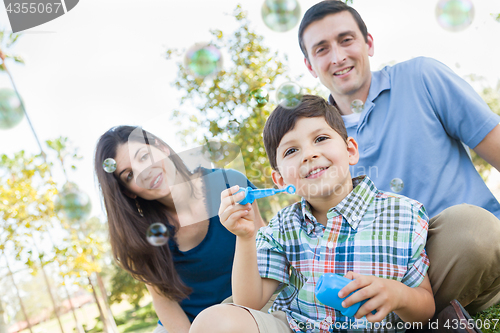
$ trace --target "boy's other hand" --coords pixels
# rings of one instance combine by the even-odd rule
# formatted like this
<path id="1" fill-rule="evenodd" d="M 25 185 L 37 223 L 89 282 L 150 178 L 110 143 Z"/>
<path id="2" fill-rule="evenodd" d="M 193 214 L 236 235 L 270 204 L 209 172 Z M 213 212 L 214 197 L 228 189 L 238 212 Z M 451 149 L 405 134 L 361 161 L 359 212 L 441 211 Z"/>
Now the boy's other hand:
<path id="1" fill-rule="evenodd" d="M 246 238 L 254 237 L 255 231 L 259 228 L 255 226 L 255 213 L 250 203 L 243 205 L 236 203 L 244 198 L 244 192 L 241 192 L 234 195 L 239 189 L 238 185 L 234 186 L 221 192 L 221 204 L 219 210 L 219 215 L 221 223 L 232 233 L 239 237 Z"/>
<path id="2" fill-rule="evenodd" d="M 368 299 L 357 311 L 355 318 L 359 319 L 366 315 L 367 320 L 371 322 L 380 322 L 391 312 L 399 308 L 399 298 L 400 294 L 399 290 L 401 284 L 394 280 L 385 279 L 373 276 L 363 275 L 350 271 L 344 276 L 353 281 L 340 290 L 338 296 L 343 298 L 355 291 L 357 291 L 344 301 L 341 306 L 348 307 L 358 302 Z M 372 314 L 372 310 L 376 310 L 376 314 Z"/>

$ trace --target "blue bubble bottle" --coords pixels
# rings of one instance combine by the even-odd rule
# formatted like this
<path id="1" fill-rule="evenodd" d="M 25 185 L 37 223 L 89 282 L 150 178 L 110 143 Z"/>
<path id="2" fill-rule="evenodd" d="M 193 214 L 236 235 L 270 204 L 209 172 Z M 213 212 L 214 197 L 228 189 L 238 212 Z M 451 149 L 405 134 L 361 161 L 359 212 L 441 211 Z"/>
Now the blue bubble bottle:
<path id="1" fill-rule="evenodd" d="M 322 303 L 341 312 L 345 316 L 350 317 L 354 317 L 354 316 L 358 310 L 367 300 L 356 303 L 347 308 L 345 308 L 340 304 L 355 292 L 355 291 L 343 298 L 338 297 L 339 291 L 352 281 L 340 275 L 332 273 L 326 273 L 320 277 L 315 288 L 315 294 L 317 299 Z M 374 314 L 376 311 L 372 311 Z"/>

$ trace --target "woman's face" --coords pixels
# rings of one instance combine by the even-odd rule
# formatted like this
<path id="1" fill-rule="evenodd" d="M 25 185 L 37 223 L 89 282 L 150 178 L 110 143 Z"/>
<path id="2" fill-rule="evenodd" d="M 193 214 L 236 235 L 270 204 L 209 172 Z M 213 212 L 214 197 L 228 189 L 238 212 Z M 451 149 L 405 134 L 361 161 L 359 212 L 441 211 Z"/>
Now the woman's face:
<path id="1" fill-rule="evenodd" d="M 115 175 L 126 188 L 126 195 L 132 198 L 138 196 L 147 200 L 156 200 L 170 195 L 170 187 L 175 184 L 176 171 L 175 166 L 169 157 L 170 153 L 167 147 L 159 148 L 139 142 L 128 141 L 130 142 L 123 144 L 118 147 L 115 159 L 117 164 Z"/>

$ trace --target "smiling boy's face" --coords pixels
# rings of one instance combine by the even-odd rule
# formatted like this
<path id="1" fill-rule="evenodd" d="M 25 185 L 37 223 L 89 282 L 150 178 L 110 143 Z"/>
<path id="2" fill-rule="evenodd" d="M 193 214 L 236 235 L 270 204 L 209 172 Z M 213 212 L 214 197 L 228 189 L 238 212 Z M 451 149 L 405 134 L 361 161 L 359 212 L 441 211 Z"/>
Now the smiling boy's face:
<path id="1" fill-rule="evenodd" d="M 281 188 L 291 184 L 295 186 L 297 190 L 296 194 L 302 196 L 313 205 L 315 200 L 323 201 L 346 196 L 352 189 L 352 181 L 348 166 L 356 164 L 359 158 L 357 144 L 354 139 L 349 137 L 346 142 L 335 130 L 330 127 L 323 117 L 299 118 L 293 129 L 286 133 L 281 140 L 277 150 L 276 161 L 279 169 L 272 171 L 273 182 Z"/>

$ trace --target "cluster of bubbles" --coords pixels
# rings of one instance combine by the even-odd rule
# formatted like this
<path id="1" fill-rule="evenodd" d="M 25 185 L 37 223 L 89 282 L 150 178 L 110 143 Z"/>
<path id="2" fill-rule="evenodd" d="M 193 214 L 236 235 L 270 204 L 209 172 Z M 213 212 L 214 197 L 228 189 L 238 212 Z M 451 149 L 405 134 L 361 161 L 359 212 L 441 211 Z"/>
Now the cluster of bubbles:
<path id="1" fill-rule="evenodd" d="M 360 113 L 362 112 L 364 108 L 364 104 L 361 100 L 357 99 L 356 99 L 352 101 L 350 105 L 350 108 L 353 113 Z"/>
<path id="2" fill-rule="evenodd" d="M 90 215 L 92 206 L 89 196 L 85 193 L 79 190 L 76 184 L 72 183 L 67 183 L 59 194 L 55 201 L 55 208 L 57 212 L 61 212 L 65 217 L 71 220 L 84 220 Z"/>
<path id="3" fill-rule="evenodd" d="M 9 89 L 0 89 L 0 129 L 10 129 L 14 127 L 20 123 L 24 116 L 24 113 L 21 106 L 21 103 L 17 95 L 13 90 Z"/>
<path id="4" fill-rule="evenodd" d="M 116 171 L 116 161 L 112 158 L 106 158 L 103 163 L 103 167 L 104 171 L 108 173 L 114 173 L 112 172 Z"/>
<path id="5" fill-rule="evenodd" d="M 404 187 L 404 184 L 402 180 L 399 178 L 395 178 L 391 180 L 390 185 L 391 191 L 393 191 L 395 193 L 401 192 Z"/>
<path id="6" fill-rule="evenodd" d="M 221 53 L 218 48 L 212 45 L 205 43 L 197 44 L 193 46 L 186 52 L 184 61 L 186 68 L 195 75 L 199 77 L 205 77 L 214 74 L 219 71 L 222 67 L 222 57 Z"/>
<path id="7" fill-rule="evenodd" d="M 167 227 L 162 223 L 156 222 L 158 223 L 155 223 L 151 224 L 147 230 L 146 236 L 147 240 L 151 245 L 156 246 L 162 246 L 166 244 L 167 243 L 169 239 L 170 233 Z"/>
<path id="8" fill-rule="evenodd" d="M 296 26 L 300 19 L 301 15 L 301 11 L 300 6 L 297 0 L 265 0 L 262 6 L 261 12 L 262 18 L 266 26 L 272 30 L 278 32 L 285 32 L 290 30 Z"/>
<path id="9" fill-rule="evenodd" d="M 440 0 L 436 7 L 436 17 L 438 22 L 441 27 L 448 31 L 455 32 L 463 30 L 470 26 L 473 20 L 474 16 L 474 8 L 473 3 L 469 0 Z"/>
<path id="10" fill-rule="evenodd" d="M 276 92 L 276 99 L 279 105 L 285 108 L 293 109 L 299 105 L 301 101 L 303 96 L 302 87 L 298 84 L 294 82 L 286 82 L 279 87 Z"/>

